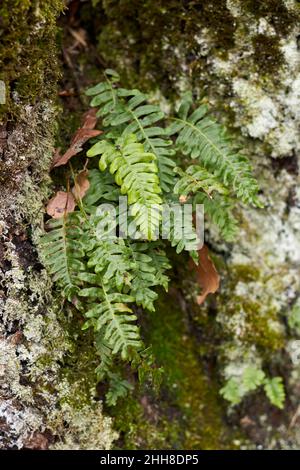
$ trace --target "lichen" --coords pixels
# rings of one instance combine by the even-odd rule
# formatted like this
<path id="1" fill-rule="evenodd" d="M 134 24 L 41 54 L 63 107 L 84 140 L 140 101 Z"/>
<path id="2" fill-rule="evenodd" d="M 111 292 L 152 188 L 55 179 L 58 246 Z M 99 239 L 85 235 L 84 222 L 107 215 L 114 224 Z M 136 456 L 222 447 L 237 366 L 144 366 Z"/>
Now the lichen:
<path id="1" fill-rule="evenodd" d="M 94 449 L 109 448 L 116 435 L 111 429 L 111 420 L 103 416 L 100 403 L 94 401 L 96 381 L 94 371 L 90 372 L 94 386 L 90 389 L 82 388 L 82 381 L 78 381 L 77 369 L 84 369 L 83 379 L 85 384 L 89 384 L 84 355 L 76 356 L 77 368 L 64 373 L 68 363 L 63 367 L 67 356 L 69 360 L 76 348 L 77 338 L 72 335 L 72 322 L 59 313 L 60 307 L 52 296 L 52 286 L 45 269 L 22 266 L 25 255 L 16 243 L 6 241 L 2 260 L 6 267 L 2 273 L 1 284 L 6 286 L 6 290 L 1 299 L 0 307 L 2 320 L 1 327 L 1 397 L 0 414 L 4 425 L 4 433 L 0 440 L 0 447 L 23 447 L 35 432 L 52 434 L 47 446 L 53 444 L 53 448 L 89 448 Z M 86 349 L 90 348 L 92 355 L 93 347 L 90 343 Z M 6 237 L 6 229 L 1 233 Z"/>

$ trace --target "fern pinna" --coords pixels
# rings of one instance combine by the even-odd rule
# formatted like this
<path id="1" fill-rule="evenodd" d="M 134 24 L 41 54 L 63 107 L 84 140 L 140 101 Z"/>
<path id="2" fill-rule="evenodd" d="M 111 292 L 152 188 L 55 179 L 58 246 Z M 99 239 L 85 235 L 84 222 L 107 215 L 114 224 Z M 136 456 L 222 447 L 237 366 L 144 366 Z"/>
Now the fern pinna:
<path id="1" fill-rule="evenodd" d="M 98 108 L 97 114 L 104 132 L 99 136 L 87 152 L 87 156 L 93 159 L 94 166 L 89 172 L 90 187 L 84 198 L 77 202 L 79 209 L 47 224 L 48 230 L 41 240 L 41 251 L 45 262 L 66 299 L 73 302 L 86 318 L 84 329 L 93 328 L 95 332 L 95 345 L 100 361 L 97 371 L 99 379 L 107 377 L 111 385 L 108 400 L 113 405 L 117 396 L 123 396 L 131 387 L 119 377 L 114 365 L 123 360 L 128 361 L 139 370 L 140 378 L 155 371 L 152 354 L 143 344 L 138 326 L 137 307 L 151 311 L 155 311 L 156 287 L 163 286 L 167 291 L 168 285 L 167 272 L 171 267 L 164 250 L 166 242 L 176 248 L 177 254 L 186 249 L 193 258 L 197 259 L 195 248 L 199 241 L 193 226 L 181 232 L 177 231 L 179 222 L 171 218 L 168 237 L 164 240 L 157 240 L 157 233 L 165 228 L 162 218 L 163 207 L 171 202 L 203 204 L 207 216 L 219 229 L 220 233 L 225 239 L 232 240 L 236 232 L 237 222 L 233 215 L 233 205 L 239 198 L 242 202 L 258 205 L 258 184 L 252 175 L 249 161 L 233 149 L 223 129 L 207 116 L 207 109 L 203 105 L 190 112 L 191 102 L 189 97 L 185 98 L 175 118 L 166 117 L 159 106 L 148 101 L 148 96 L 135 89 L 130 90 L 120 87 L 118 73 L 108 69 L 105 74 L 105 81 L 88 90 L 87 95 L 92 97 L 91 106 Z M 129 220 L 141 234 L 141 240 L 132 240 L 118 237 L 120 216 L 118 202 L 121 195 L 127 195 L 129 208 Z M 101 222 L 110 223 L 110 236 L 99 235 L 97 228 Z M 103 202 L 116 210 L 117 218 L 110 220 L 109 210 L 98 212 Z"/>

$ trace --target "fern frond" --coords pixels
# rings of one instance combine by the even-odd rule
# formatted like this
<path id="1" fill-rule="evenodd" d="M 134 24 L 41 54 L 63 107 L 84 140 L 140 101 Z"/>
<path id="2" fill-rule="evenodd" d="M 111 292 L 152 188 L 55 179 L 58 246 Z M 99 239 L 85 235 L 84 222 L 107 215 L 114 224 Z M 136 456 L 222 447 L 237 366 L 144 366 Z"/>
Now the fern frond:
<path id="1" fill-rule="evenodd" d="M 112 372 L 109 376 L 109 390 L 106 394 L 105 399 L 106 397 L 106 402 L 108 406 L 115 406 L 117 402 L 120 398 L 125 398 L 128 394 L 128 392 L 133 390 L 133 385 L 129 382 L 126 380 L 121 378 L 119 374 L 113 373 Z"/>
<path id="2" fill-rule="evenodd" d="M 134 302 L 134 297 L 125 294 L 117 293 L 109 293 L 106 285 L 102 284 L 102 290 L 97 291 L 98 304 L 93 304 L 91 308 L 86 312 L 85 316 L 92 321 L 87 322 L 87 328 L 92 323 L 96 331 L 104 330 L 104 339 L 112 350 L 112 354 L 120 353 L 123 359 L 130 359 L 130 349 L 137 350 L 142 349 L 142 343 L 140 339 L 138 327 L 134 323 L 137 319 L 132 310 L 127 304 Z M 89 289 L 82 289 L 78 295 L 90 297 L 90 293 Z"/>
<path id="3" fill-rule="evenodd" d="M 191 159 L 198 159 L 207 169 L 215 174 L 223 183 L 227 187 L 233 190 L 236 194 L 243 202 L 261 206 L 257 196 L 259 187 L 256 180 L 253 176 L 251 167 L 247 158 L 238 153 L 233 149 L 229 138 L 225 132 L 224 128 L 211 119 L 208 115 L 208 111 L 206 106 L 202 105 L 188 116 L 189 103 L 185 105 L 181 106 L 180 113 L 177 118 L 170 118 L 173 122 L 167 130 L 169 135 L 178 134 L 176 141 L 176 147 L 186 155 L 190 155 Z"/>
<path id="4" fill-rule="evenodd" d="M 106 172 L 101 173 L 98 169 L 90 169 L 89 172 L 88 177 L 90 184 L 90 186 L 83 200 L 84 207 L 88 209 L 90 207 L 96 204 L 107 201 L 114 202 L 118 202 L 119 192 L 119 188 L 115 184 L 113 176 L 110 173 Z"/>
<path id="5" fill-rule="evenodd" d="M 104 338 L 104 332 L 100 330 L 100 331 L 95 333 L 95 345 L 97 354 L 100 358 L 100 363 L 97 367 L 95 371 L 97 375 L 98 380 L 102 380 L 110 371 L 112 367 L 113 363 L 113 359 L 112 352 L 111 348 L 108 343 Z"/>
<path id="6" fill-rule="evenodd" d="M 283 384 L 283 381 L 281 377 L 274 377 L 272 378 L 266 378 L 264 384 L 264 389 L 266 394 L 268 398 L 272 404 L 280 409 L 282 409 L 284 405 L 285 397 L 285 392 Z"/>
<path id="7" fill-rule="evenodd" d="M 147 104 L 148 96 L 135 89 L 129 90 L 122 88 L 114 89 L 116 76 L 113 76 L 113 83 L 111 79 L 92 88 L 87 91 L 88 96 L 95 95 L 91 102 L 91 106 L 101 106 L 97 114 L 99 117 L 103 117 L 103 124 L 110 129 L 118 129 L 119 134 L 125 136 L 132 133 L 136 134 L 138 141 L 144 144 L 145 151 L 153 153 L 156 157 L 157 161 L 160 185 L 164 192 L 169 192 L 174 184 L 174 174 L 173 169 L 176 165 L 172 158 L 175 154 L 171 141 L 165 133 L 165 129 L 157 124 L 164 118 L 164 114 L 157 105 Z M 107 136 L 112 137 L 114 133 L 109 132 Z"/>
<path id="8" fill-rule="evenodd" d="M 135 263 L 131 273 L 132 277 L 130 294 L 134 296 L 136 304 L 150 311 L 154 311 L 154 301 L 157 299 L 158 295 L 152 288 L 161 284 L 166 289 L 167 289 L 169 278 L 165 275 L 165 271 L 169 269 L 170 265 L 165 253 L 163 250 L 157 250 L 154 243 L 154 247 L 148 247 L 143 244 L 134 244 L 131 246 L 133 259 Z"/>
<path id="9" fill-rule="evenodd" d="M 181 168 L 176 167 L 174 170 L 180 177 L 176 184 L 174 188 L 174 193 L 183 196 L 188 196 L 195 193 L 199 191 L 203 191 L 211 198 L 212 193 L 216 192 L 220 194 L 227 194 L 228 190 L 219 181 L 216 176 L 211 173 L 204 168 L 198 165 L 189 166 L 184 172 Z"/>
<path id="10" fill-rule="evenodd" d="M 204 214 L 218 227 L 219 231 L 222 236 L 226 241 L 230 242 L 234 240 L 237 234 L 238 230 L 238 223 L 232 213 L 232 203 L 228 200 L 218 195 L 210 199 L 205 193 L 197 193 L 193 200 L 193 204 L 204 204 Z"/>
<path id="11" fill-rule="evenodd" d="M 78 276 L 78 273 L 85 270 L 85 265 L 82 260 L 85 254 L 83 245 L 80 239 L 82 232 L 81 225 L 76 214 L 72 214 L 58 219 L 51 219 L 47 224 L 48 232 L 43 235 L 40 240 L 41 257 L 45 265 L 48 269 L 54 280 L 61 288 L 65 297 L 71 301 L 73 296 L 78 292 L 80 284 Z"/>
<path id="12" fill-rule="evenodd" d="M 202 244 L 193 225 L 192 211 L 182 212 L 182 207 L 178 206 L 178 201 L 176 201 L 176 205 L 170 207 L 168 206 L 164 206 L 164 210 L 161 227 L 162 234 L 162 238 L 170 241 L 172 247 L 176 247 L 176 253 L 179 254 L 184 250 L 189 252 L 190 256 L 197 262 L 198 258 L 196 252 Z"/>
<path id="13" fill-rule="evenodd" d="M 157 285 L 162 286 L 167 292 L 168 288 L 169 278 L 165 273 L 167 270 L 171 269 L 171 265 L 166 255 L 165 251 L 158 247 L 154 245 L 152 249 L 147 249 L 147 254 L 151 257 L 152 261 L 152 265 L 155 269 L 155 273 L 156 281 Z"/>
<path id="14" fill-rule="evenodd" d="M 103 115 L 102 113 L 112 112 L 117 104 L 117 98 L 115 90 L 115 85 L 119 80 L 119 76 L 116 72 L 112 70 L 106 69 L 106 81 L 100 83 L 95 86 L 90 88 L 86 91 L 86 95 L 93 97 L 91 101 L 91 106 L 96 107 L 101 105 L 101 108 L 97 115 L 99 117 Z"/>
<path id="15" fill-rule="evenodd" d="M 142 144 L 137 142 L 136 138 L 132 133 L 123 138 L 119 139 L 115 146 L 107 141 L 99 141 L 87 151 L 87 156 L 92 157 L 100 154 L 99 168 L 103 172 L 108 166 L 111 173 L 115 175 L 115 181 L 121 188 L 121 194 L 128 194 L 128 203 L 132 206 L 131 210 L 136 222 L 144 236 L 151 240 L 155 237 L 157 229 L 159 225 L 160 214 L 159 213 L 162 202 L 160 195 L 161 191 L 157 174 L 157 167 L 155 154 L 145 152 Z"/>
<path id="16" fill-rule="evenodd" d="M 90 252 L 88 254 L 89 258 L 88 263 L 88 267 L 94 269 L 95 273 L 101 273 L 101 280 L 106 284 L 114 284 L 120 293 L 124 286 L 129 285 L 131 277 L 130 272 L 134 265 L 132 258 L 132 250 L 128 247 L 127 247 L 122 239 L 116 239 L 114 240 L 110 239 L 99 242 L 95 248 Z"/>

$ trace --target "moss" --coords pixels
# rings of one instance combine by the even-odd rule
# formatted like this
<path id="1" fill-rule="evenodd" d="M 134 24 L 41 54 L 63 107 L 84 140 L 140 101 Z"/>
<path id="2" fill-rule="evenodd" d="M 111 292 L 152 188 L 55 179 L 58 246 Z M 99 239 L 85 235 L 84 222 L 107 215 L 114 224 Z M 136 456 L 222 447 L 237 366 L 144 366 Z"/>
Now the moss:
<path id="1" fill-rule="evenodd" d="M 263 356 L 264 358 L 268 358 L 273 352 L 282 348 L 284 344 L 284 338 L 283 331 L 278 328 L 278 308 L 272 306 L 271 302 L 266 303 L 265 299 L 261 299 L 255 295 L 255 291 L 250 295 L 251 290 L 250 286 L 263 285 L 265 281 L 260 269 L 254 265 L 242 264 L 238 265 L 234 265 L 231 270 L 227 274 L 226 286 L 216 299 L 222 308 L 224 315 L 222 322 L 229 337 L 234 334 L 230 329 L 230 319 L 240 317 L 241 328 L 239 334 L 239 340 L 242 340 L 245 345 L 255 345 Z M 244 286 L 247 290 L 249 296 L 243 296 L 235 292 L 238 285 Z M 228 328 L 225 327 L 227 322 Z"/>
<path id="2" fill-rule="evenodd" d="M 241 15 L 235 18 L 226 0 L 191 2 L 183 2 L 171 1 L 167 3 L 162 0 L 154 2 L 150 1 L 104 0 L 97 3 L 97 14 L 92 22 L 93 28 L 99 39 L 99 51 L 109 66 L 118 68 L 126 85 L 138 86 L 148 90 L 155 89 L 159 83 L 164 95 L 170 97 L 178 85 L 177 81 L 180 71 L 185 73 L 187 79 L 198 83 L 202 75 L 207 73 L 207 57 L 202 48 L 205 43 L 209 51 L 209 56 L 226 60 L 228 53 L 236 47 L 238 41 L 237 32 L 243 30 L 243 38 L 254 34 L 247 29 L 254 19 L 246 20 L 251 12 L 256 18 L 266 18 L 275 29 L 276 36 L 259 35 L 253 39 L 254 52 L 253 63 L 255 71 L 261 64 L 268 75 L 272 74 L 276 65 L 283 63 L 283 58 L 279 48 L 280 42 L 297 23 L 299 16 L 295 10 L 289 11 L 282 1 L 268 0 L 264 2 L 257 0 L 240 1 Z M 88 5 L 86 5 L 84 18 L 88 18 Z"/>
<path id="3" fill-rule="evenodd" d="M 242 265 L 234 265 L 232 268 L 231 272 L 231 276 L 233 280 L 233 283 L 237 282 L 235 281 L 250 282 L 252 281 L 256 282 L 260 280 L 261 274 L 259 268 L 253 265 L 244 264 Z"/>
<path id="4" fill-rule="evenodd" d="M 226 315 L 229 319 L 236 315 L 240 315 L 243 317 L 244 325 L 239 338 L 245 344 L 256 345 L 257 347 L 263 355 L 268 356 L 273 352 L 282 348 L 284 344 L 284 338 L 281 331 L 276 330 L 273 325 L 277 323 L 278 317 L 276 309 L 272 308 L 267 309 L 257 302 L 253 301 L 238 296 L 234 296 L 230 299 L 226 300 Z"/>
<path id="5" fill-rule="evenodd" d="M 130 1 L 118 1 L 104 0 L 102 3 L 103 11 L 99 10 L 100 4 L 97 5 L 97 12 L 101 19 L 101 25 L 99 29 L 99 50 L 109 65 L 117 66 L 123 77 L 123 83 L 137 86 L 143 84 L 143 89 L 153 89 L 160 83 L 163 92 L 167 97 L 174 87 L 178 73 L 182 66 L 180 55 L 181 48 L 185 51 L 190 71 L 201 62 L 199 55 L 199 45 L 197 41 L 197 36 L 201 28 L 207 28 L 211 34 L 214 49 L 224 55 L 234 44 L 234 36 L 235 26 L 234 19 L 227 7 L 225 0 L 198 2 L 178 2 L 173 0 L 167 3 L 161 0 L 155 2 L 138 0 Z M 99 22 L 99 17 L 94 20 Z"/>
<path id="6" fill-rule="evenodd" d="M 271 25 L 273 26 L 277 34 L 282 35 L 287 35 L 290 30 L 297 22 L 299 18 L 295 11 L 289 11 L 287 7 L 282 0 L 242 0 L 243 7 L 257 18 L 265 18 L 269 20 Z"/>
<path id="7" fill-rule="evenodd" d="M 252 41 L 254 49 L 253 60 L 254 66 L 257 70 L 259 72 L 263 74 L 268 73 L 276 72 L 280 66 L 280 65 L 284 63 L 284 59 L 283 54 L 279 48 L 280 44 L 278 37 L 274 37 L 268 36 L 261 34 L 259 34 L 253 37 Z"/>
<path id="8" fill-rule="evenodd" d="M 63 8 L 63 2 L 59 0 L 50 1 L 44 0 L 26 0 L 21 2 L 17 0 L 2 0 L 0 8 L 0 39 L 1 43 L 0 52 L 0 80 L 3 80 L 6 86 L 6 104 L 1 106 L 1 115 L 9 113 L 10 117 L 18 113 L 19 105 L 34 104 L 38 99 L 51 98 L 56 91 L 56 84 L 59 77 L 59 71 L 57 57 L 56 32 L 56 18 Z"/>

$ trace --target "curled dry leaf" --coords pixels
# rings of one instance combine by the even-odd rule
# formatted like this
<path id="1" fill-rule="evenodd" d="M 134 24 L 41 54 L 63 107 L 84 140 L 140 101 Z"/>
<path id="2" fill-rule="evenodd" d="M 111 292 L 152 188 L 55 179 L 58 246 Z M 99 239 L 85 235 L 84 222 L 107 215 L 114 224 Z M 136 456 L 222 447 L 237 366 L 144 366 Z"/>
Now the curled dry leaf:
<path id="1" fill-rule="evenodd" d="M 91 109 L 84 114 L 82 127 L 77 130 L 72 139 L 70 146 L 66 152 L 61 156 L 59 150 L 56 150 L 53 160 L 53 167 L 57 167 L 66 164 L 72 157 L 80 152 L 85 142 L 91 138 L 100 135 L 102 131 L 94 129 L 97 122 L 96 113 L 96 109 Z"/>
<path id="2" fill-rule="evenodd" d="M 46 210 L 48 215 L 52 217 L 57 219 L 62 217 L 66 213 L 73 212 L 75 208 L 76 204 L 73 194 L 70 192 L 58 191 L 54 197 L 49 200 Z"/>
<path id="3" fill-rule="evenodd" d="M 197 265 L 191 260 L 194 269 L 196 269 L 198 281 L 202 289 L 201 295 L 197 296 L 197 302 L 200 306 L 204 302 L 206 298 L 209 293 L 215 293 L 219 287 L 220 281 L 220 277 L 215 267 L 213 262 L 210 257 L 208 252 L 208 248 L 204 245 L 198 252 L 199 264 Z"/>
<path id="4" fill-rule="evenodd" d="M 88 177 L 88 170 L 84 169 L 84 170 L 80 171 L 76 177 L 75 180 L 75 184 L 73 188 L 72 187 L 72 192 L 76 200 L 80 200 L 84 197 L 86 193 L 89 188 L 90 184 L 87 175 Z"/>

